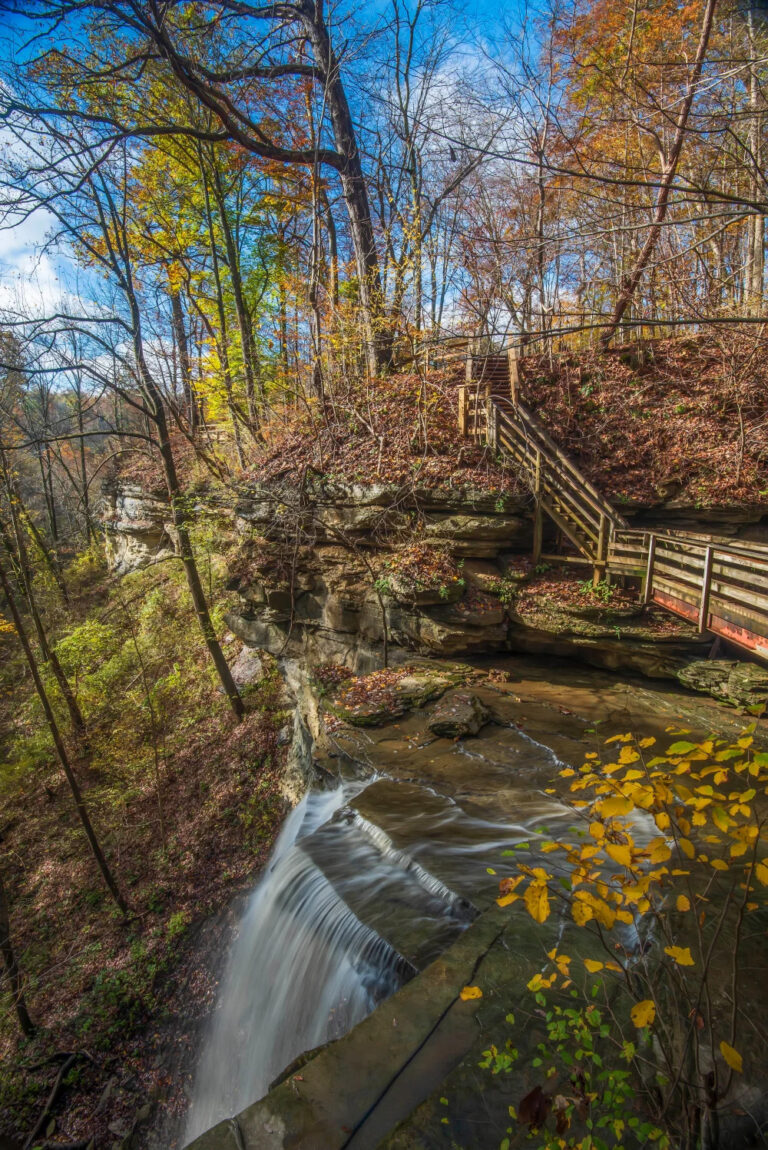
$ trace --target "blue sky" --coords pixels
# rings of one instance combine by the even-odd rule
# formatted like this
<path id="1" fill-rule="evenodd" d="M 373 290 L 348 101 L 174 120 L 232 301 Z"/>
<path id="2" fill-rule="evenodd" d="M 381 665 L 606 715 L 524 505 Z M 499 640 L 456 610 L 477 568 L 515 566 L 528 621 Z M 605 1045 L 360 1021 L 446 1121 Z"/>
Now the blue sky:
<path id="1" fill-rule="evenodd" d="M 71 264 L 41 250 L 52 221 L 43 213 L 38 211 L 32 218 L 12 229 L 0 230 L 0 307 L 15 310 L 20 306 L 44 309 L 58 297 L 62 290 L 62 277 L 69 278 Z M 525 0 L 511 0 L 500 4 L 491 0 L 457 0 L 454 10 L 456 14 L 454 25 L 457 38 L 466 38 L 468 53 L 476 54 L 478 40 L 482 40 L 488 50 L 493 50 L 503 22 L 519 19 L 526 6 Z M 24 0 L 0 0 L 0 51 L 8 58 L 22 51 L 36 25 L 24 15 Z M 357 8 L 356 15 L 366 24 L 386 15 L 391 0 L 370 0 Z M 11 146 L 9 136 L 0 129 L 0 148 Z M 25 54 L 41 48 L 39 41 L 33 49 L 30 45 L 24 50 Z M 60 28 L 56 34 L 59 43 L 63 34 Z"/>

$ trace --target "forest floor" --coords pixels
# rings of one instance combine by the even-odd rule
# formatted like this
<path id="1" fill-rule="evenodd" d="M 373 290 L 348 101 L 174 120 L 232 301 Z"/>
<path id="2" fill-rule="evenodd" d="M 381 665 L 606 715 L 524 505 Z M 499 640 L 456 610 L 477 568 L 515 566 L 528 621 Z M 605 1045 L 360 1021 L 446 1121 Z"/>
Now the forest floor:
<path id="1" fill-rule="evenodd" d="M 118 913 L 101 881 L 75 813 L 69 789 L 53 757 L 11 635 L 3 635 L 0 723 L 4 767 L 0 795 L 0 853 L 11 912 L 11 930 L 37 1035 L 29 1042 L 20 1036 L 9 1002 L 0 1015 L 0 1146 L 20 1147 L 46 1109 L 46 1100 L 63 1068 L 63 1083 L 35 1140 L 113 1147 L 162 1109 L 167 1122 L 184 1109 L 199 1025 L 212 1006 L 221 954 L 226 954 L 235 896 L 249 888 L 266 860 L 287 808 L 280 787 L 283 756 L 277 734 L 288 718 L 278 676 L 268 676 L 248 692 L 246 721 L 236 726 L 205 665 L 182 583 L 174 565 L 140 571 L 116 584 L 97 569 L 79 590 L 73 613 L 81 622 L 60 635 L 59 648 L 78 684 L 90 731 L 90 752 L 78 755 L 76 769 L 93 822 L 132 912 L 127 920 Z M 140 695 L 132 631 L 142 652 L 159 739 L 154 744 L 147 700 Z M 114 614 L 116 601 L 134 604 L 128 621 Z"/>
<path id="2" fill-rule="evenodd" d="M 760 340 L 750 333 L 734 331 L 724 335 L 657 340 L 645 344 L 565 355 L 553 359 L 535 354 L 521 360 L 521 398 L 537 416 L 558 445 L 573 456 L 594 484 L 618 505 L 638 503 L 652 505 L 674 499 L 697 508 L 741 505 L 768 507 L 768 422 L 764 398 L 768 389 L 768 368 Z"/>
<path id="3" fill-rule="evenodd" d="M 552 356 L 529 354 L 520 361 L 520 395 L 558 444 L 576 460 L 590 479 L 619 507 L 656 506 L 672 501 L 697 509 L 744 506 L 768 508 L 768 426 L 764 399 L 768 386 L 768 362 L 760 355 L 760 342 L 737 330 L 724 335 L 660 340 L 598 352 L 591 350 Z M 266 439 L 248 441 L 246 470 L 233 468 L 232 480 L 298 482 L 308 475 L 328 482 L 383 483 L 402 489 L 446 486 L 501 496 L 527 491 L 516 470 L 487 448 L 458 437 L 458 387 L 464 381 L 462 365 L 454 371 L 400 372 L 372 385 L 353 379 L 340 381 L 332 400 L 276 409 L 264 430 Z M 122 478 L 162 487 L 159 469 L 143 455 L 122 471 Z M 180 437 L 175 447 L 187 484 L 204 475 L 189 444 Z"/>

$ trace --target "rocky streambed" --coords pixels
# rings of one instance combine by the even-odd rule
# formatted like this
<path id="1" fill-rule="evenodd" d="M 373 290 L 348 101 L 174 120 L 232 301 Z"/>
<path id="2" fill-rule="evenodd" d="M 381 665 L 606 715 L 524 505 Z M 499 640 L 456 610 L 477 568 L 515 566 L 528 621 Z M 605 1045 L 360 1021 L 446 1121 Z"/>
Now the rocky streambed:
<path id="1" fill-rule="evenodd" d="M 543 927 L 495 905 L 499 879 L 513 871 L 509 853 L 535 866 L 537 838 L 565 833 L 573 819 L 558 772 L 621 731 L 666 739 L 668 727 L 702 736 L 712 729 L 736 736 L 745 725 L 741 717 L 679 689 L 556 662 L 497 656 L 471 666 L 418 661 L 388 689 L 397 704 L 391 714 L 366 712 L 358 695 L 336 689 L 320 699 L 306 689 L 296 708 L 303 746 L 311 727 L 313 786 L 296 812 L 243 920 L 199 1065 L 187 1130 L 196 1150 L 275 1148 L 483 1148 L 498 1146 L 509 1123 L 508 1113 L 537 1081 L 532 1059 L 541 1028 L 527 1026 L 513 1038 L 522 1056 L 515 1074 L 494 1077 L 480 1067 L 485 1049 L 508 1038 L 510 1009 L 526 995 L 525 984 L 555 943 L 578 953 L 573 927 L 555 916 Z M 480 985 L 483 997 L 462 999 L 466 985 Z"/>

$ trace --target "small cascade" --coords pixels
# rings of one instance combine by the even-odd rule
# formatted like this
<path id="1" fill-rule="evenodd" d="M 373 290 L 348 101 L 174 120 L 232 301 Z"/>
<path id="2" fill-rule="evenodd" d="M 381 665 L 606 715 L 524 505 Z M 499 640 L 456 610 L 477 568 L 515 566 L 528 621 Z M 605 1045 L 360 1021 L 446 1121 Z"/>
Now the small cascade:
<path id="1" fill-rule="evenodd" d="M 397 848 L 387 833 L 355 811 L 352 820 L 354 824 L 374 845 L 385 859 L 408 874 L 420 884 L 427 893 L 444 901 L 458 917 L 474 917 L 476 912 L 469 901 L 450 889 L 445 883 L 425 869 L 408 853 Z"/>
<path id="2" fill-rule="evenodd" d="M 302 1052 L 343 1034 L 414 972 L 397 951 L 354 915 L 300 843 L 328 820 L 345 799 L 341 788 L 334 792 L 310 793 L 290 816 L 277 844 L 268 872 L 251 899 L 223 981 L 220 1001 L 196 1076 L 195 1093 L 185 1132 L 185 1143 L 262 1096 L 276 1075 Z"/>
<path id="3" fill-rule="evenodd" d="M 222 981 L 219 999 L 196 1071 L 194 1095 L 185 1130 L 185 1144 L 260 1099 L 298 1055 L 345 1034 L 410 977 L 445 951 L 495 895 L 488 877 L 489 860 L 505 871 L 504 854 L 527 838 L 542 817 L 571 817 L 561 803 L 544 795 L 541 786 L 554 766 L 564 766 L 551 748 L 512 727 L 494 746 L 453 744 L 445 779 L 399 779 L 373 764 L 368 774 L 349 777 L 334 790 L 310 791 L 286 821 L 266 871 L 249 902 Z M 427 757 L 424 766 L 427 777 L 435 760 Z"/>

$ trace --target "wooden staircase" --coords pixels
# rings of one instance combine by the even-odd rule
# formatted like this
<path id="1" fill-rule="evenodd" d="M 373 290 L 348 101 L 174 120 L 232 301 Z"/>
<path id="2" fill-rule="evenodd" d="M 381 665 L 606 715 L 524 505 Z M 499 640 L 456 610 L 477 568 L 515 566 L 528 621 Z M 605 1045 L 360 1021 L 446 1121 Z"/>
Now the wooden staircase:
<path id="1" fill-rule="evenodd" d="M 535 501 L 533 558 L 536 564 L 542 557 L 543 513 L 549 517 L 582 557 L 593 565 L 593 577 L 596 582 L 605 576 L 610 544 L 617 530 L 628 528 L 628 524 L 580 471 L 576 465 L 553 441 L 517 398 L 517 363 L 514 356 L 471 357 L 467 365 L 466 382 L 459 390 L 459 424 L 463 435 L 486 442 L 494 450 L 513 460 L 528 483 Z"/>
<path id="2" fill-rule="evenodd" d="M 594 582 L 616 575 L 640 579 L 642 598 L 696 624 L 700 633 L 712 632 L 768 661 L 768 546 L 759 543 L 680 532 L 648 531 L 630 527 L 519 401 L 517 359 L 513 351 L 507 356 L 469 356 L 463 384 L 459 387 L 459 427 L 463 436 L 486 443 L 490 448 L 514 462 L 530 488 L 534 501 L 533 559 L 591 564 Z M 575 548 L 578 555 L 542 555 L 543 517 L 546 513 Z"/>

